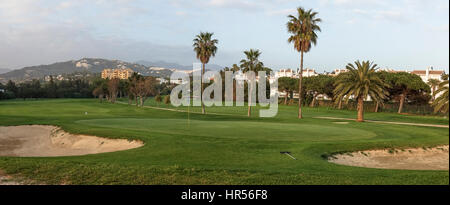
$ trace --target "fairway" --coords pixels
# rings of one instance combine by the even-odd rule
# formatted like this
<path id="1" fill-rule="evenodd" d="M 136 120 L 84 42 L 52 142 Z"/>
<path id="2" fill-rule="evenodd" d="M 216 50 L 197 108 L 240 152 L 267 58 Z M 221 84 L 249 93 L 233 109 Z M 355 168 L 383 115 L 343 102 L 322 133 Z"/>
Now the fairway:
<path id="1" fill-rule="evenodd" d="M 0 102 L 0 126 L 37 124 L 59 126 L 66 131 L 75 134 L 83 134 L 111 138 L 118 138 L 142 140 L 145 146 L 131 150 L 82 156 L 30 158 L 8 157 L 0 157 L 0 169 L 14 177 L 29 179 L 37 183 L 50 184 L 250 184 L 255 185 L 264 184 L 449 184 L 449 171 L 420 171 L 377 169 L 345 166 L 330 163 L 325 159 L 333 153 L 337 153 L 373 149 L 396 148 L 400 149 L 413 147 L 424 148 L 449 144 L 449 128 L 373 123 L 359 123 L 351 121 L 347 123 L 335 123 L 343 120 L 321 119 L 316 117 L 355 118 L 356 112 L 326 108 L 304 108 L 305 119 L 299 120 L 295 118 L 297 106 L 280 106 L 276 118 L 246 117 L 246 107 L 213 107 L 206 110 L 217 114 L 201 115 L 192 112 L 198 112 L 199 107 L 189 108 L 190 113 L 138 107 L 120 103 L 115 104 L 101 103 L 94 99 L 79 100 L 71 99 L 62 100 L 13 100 Z M 442 117 L 428 116 L 400 115 L 391 113 L 366 113 L 366 119 L 400 122 L 448 125 L 448 119 Z M 168 105 L 155 105 L 153 100 L 149 99 L 146 105 L 187 111 L 186 107 L 175 108 Z M 297 160 L 281 154 L 282 151 L 289 151 Z M 254 117 L 258 114 L 258 109 L 254 109 Z"/>

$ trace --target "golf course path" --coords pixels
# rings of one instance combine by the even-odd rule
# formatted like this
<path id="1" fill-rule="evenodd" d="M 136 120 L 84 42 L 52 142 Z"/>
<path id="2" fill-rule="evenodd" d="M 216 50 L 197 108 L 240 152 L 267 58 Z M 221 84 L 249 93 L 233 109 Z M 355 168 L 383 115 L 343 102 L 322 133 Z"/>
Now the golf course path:
<path id="1" fill-rule="evenodd" d="M 430 127 L 449 128 L 449 125 L 444 125 L 430 124 L 416 123 L 398 122 L 383 121 L 371 120 L 363 120 L 366 122 L 381 123 L 386 124 L 405 125 L 415 126 Z M 347 118 L 328 117 L 315 117 L 314 118 L 320 119 L 339 120 L 354 121 L 357 119 Z"/>

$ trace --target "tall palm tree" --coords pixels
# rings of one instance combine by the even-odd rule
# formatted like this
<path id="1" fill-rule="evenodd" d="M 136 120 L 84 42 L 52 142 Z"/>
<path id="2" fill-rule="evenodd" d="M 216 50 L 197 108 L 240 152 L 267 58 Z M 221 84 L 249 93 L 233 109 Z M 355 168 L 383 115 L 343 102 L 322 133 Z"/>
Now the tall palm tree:
<path id="1" fill-rule="evenodd" d="M 427 83 L 431 88 L 433 96 L 432 94 L 432 101 L 434 102 L 435 100 L 435 96 L 436 90 L 440 84 L 442 82 L 436 79 L 429 79 Z"/>
<path id="2" fill-rule="evenodd" d="M 447 79 L 445 80 L 439 84 L 439 88 L 437 89 L 435 93 L 433 93 L 433 97 L 437 96 L 439 93 L 439 95 L 434 101 L 432 104 L 433 107 L 435 112 L 442 111 L 440 112 L 448 113 L 449 111 L 449 80 Z"/>
<path id="3" fill-rule="evenodd" d="M 364 122 L 364 100 L 369 96 L 376 102 L 382 103 L 384 98 L 388 95 L 388 93 L 385 88 L 389 86 L 379 78 L 376 72 L 377 68 L 377 65 L 366 61 L 361 62 L 356 60 L 355 65 L 349 64 L 345 67 L 348 71 L 338 76 L 335 83 L 336 87 L 333 92 L 337 99 L 341 99 L 348 102 L 351 97 L 356 98 L 358 105 L 358 111 L 357 122 Z M 340 103 L 337 100 L 336 103 Z"/>
<path id="4" fill-rule="evenodd" d="M 205 72 L 205 65 L 209 62 L 210 58 L 215 56 L 216 53 L 218 48 L 217 49 L 218 40 L 216 39 L 212 39 L 213 33 L 203 32 L 202 32 L 193 40 L 193 44 L 194 50 L 196 54 L 196 58 L 202 63 L 201 80 L 201 94 L 200 96 L 202 108 L 202 114 L 206 114 L 205 108 L 202 97 L 204 88 L 203 81 L 203 76 Z"/>
<path id="5" fill-rule="evenodd" d="M 251 49 L 247 51 L 244 51 L 245 56 L 246 54 L 246 59 L 241 60 L 240 63 L 241 68 L 244 73 L 250 71 L 257 72 L 263 70 L 264 66 L 262 62 L 258 59 L 261 54 L 262 53 L 258 50 Z M 249 83 L 250 88 L 250 92 L 248 94 L 248 117 L 252 116 L 251 115 L 251 102 L 252 104 L 251 98 L 251 94 L 253 91 L 253 83 Z"/>
<path id="6" fill-rule="evenodd" d="M 304 53 L 309 52 L 312 46 L 312 45 L 316 45 L 318 37 L 316 33 L 321 31 L 320 27 L 317 24 L 323 20 L 317 17 L 318 13 L 311 10 L 306 10 L 300 6 L 297 10 L 297 16 L 290 15 L 288 16 L 289 20 L 287 26 L 288 32 L 292 35 L 288 38 L 288 42 L 294 44 L 294 48 L 300 53 L 300 61 L 299 84 L 299 101 L 298 118 L 301 119 L 302 117 L 302 93 L 303 61 L 303 57 Z"/>

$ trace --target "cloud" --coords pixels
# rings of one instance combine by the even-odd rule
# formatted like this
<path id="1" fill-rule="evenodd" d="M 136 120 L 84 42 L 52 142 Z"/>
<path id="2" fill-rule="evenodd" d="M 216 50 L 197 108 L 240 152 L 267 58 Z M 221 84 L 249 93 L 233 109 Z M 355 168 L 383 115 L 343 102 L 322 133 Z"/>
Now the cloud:
<path id="1" fill-rule="evenodd" d="M 38 64 L 43 64 L 85 57 L 95 57 L 114 58 L 128 60 L 151 59 L 186 62 L 192 62 L 192 49 L 188 47 L 169 46 L 133 40 L 121 35 L 123 30 L 130 29 L 130 19 L 136 20 L 137 16 L 147 13 L 148 9 L 137 6 L 135 1 L 127 0 L 103 1 L 69 0 L 56 4 L 52 2 L 40 2 L 28 0 L 20 1 L 0 1 L 0 48 L 0 61 L 2 67 L 15 68 Z M 112 32 L 107 27 L 108 23 L 118 28 Z M 89 10 L 94 11 L 94 16 Z"/>
<path id="2" fill-rule="evenodd" d="M 164 60 L 170 62 L 176 62 L 186 64 L 192 63 L 194 57 L 191 46 L 169 46 L 123 38 L 107 37 L 109 38 L 97 38 L 89 33 L 88 29 L 69 27 L 40 26 L 32 29 L 22 29 L 13 31 L 13 33 L 3 32 L 0 33 L 0 38 L 5 40 L 0 41 L 0 51 L 2 66 L 10 68 L 18 68 L 31 65 L 44 64 L 86 57 L 94 57 L 134 61 L 143 59 L 148 60 Z M 11 36 L 13 34 L 14 38 L 4 38 L 7 36 Z"/>
<path id="3" fill-rule="evenodd" d="M 174 13 L 176 14 L 174 15 L 181 16 L 187 16 L 188 14 L 186 12 L 182 11 L 178 11 Z"/>
<path id="4" fill-rule="evenodd" d="M 207 4 L 214 7 L 225 8 L 247 9 L 246 10 L 258 9 L 262 7 L 262 4 L 257 2 L 258 1 L 239 0 L 210 0 Z"/>
<path id="5" fill-rule="evenodd" d="M 245 11 L 253 11 L 255 12 L 266 11 L 266 12 L 271 10 L 275 7 L 285 3 L 293 2 L 289 0 L 170 0 L 171 5 L 180 8 L 185 8 L 208 9 L 231 9 Z"/>
<path id="6" fill-rule="evenodd" d="M 277 47 L 273 45 L 286 45 L 285 39 L 280 40 L 286 33 L 282 26 L 286 20 L 285 16 L 294 13 L 296 7 L 301 5 L 319 11 L 322 18 L 331 25 L 335 22 L 345 22 L 349 24 L 364 24 L 377 23 L 376 28 L 385 29 L 387 23 L 408 23 L 410 27 L 401 25 L 393 28 L 405 29 L 414 26 L 421 28 L 419 33 L 426 29 L 436 33 L 448 32 L 448 0 L 434 0 L 432 4 L 424 0 L 321 0 L 317 1 L 267 0 L 166 0 L 64 0 L 60 1 L 48 0 L 18 0 L 14 1 L 0 0 L 0 62 L 0 67 L 14 68 L 31 65 L 85 57 L 94 57 L 115 58 L 129 61 L 145 59 L 150 60 L 162 60 L 190 64 L 194 59 L 191 46 L 191 36 L 203 29 L 215 31 L 220 36 L 221 49 L 214 61 L 225 65 L 238 61 L 242 56 L 240 49 L 245 46 L 257 46 L 262 49 L 270 50 Z M 230 37 L 235 37 L 249 31 L 252 28 L 258 35 L 243 38 L 253 38 L 246 42 L 242 40 L 235 41 Z M 287 54 L 279 48 L 272 58 L 282 58 L 282 64 Z M 324 27 L 324 33 L 331 35 L 337 34 Z M 226 53 L 225 49 L 236 49 L 236 53 Z M 261 31 L 268 27 L 273 28 L 269 32 Z M 267 20 L 263 26 L 259 23 Z M 250 29 L 250 24 L 255 26 Z"/>
<path id="7" fill-rule="evenodd" d="M 336 5 L 341 6 L 353 7 L 368 6 L 372 6 L 370 7 L 377 6 L 382 6 L 389 5 L 383 0 L 335 0 L 332 2 Z"/>
<path id="8" fill-rule="evenodd" d="M 276 15 L 274 16 L 278 15 L 281 15 L 286 16 L 290 14 L 295 14 L 296 10 L 297 9 L 283 9 L 279 10 L 270 10 L 265 13 L 271 16 Z"/>
<path id="9" fill-rule="evenodd" d="M 380 21 L 397 22 L 402 23 L 409 22 L 411 19 L 409 15 L 403 11 L 399 10 L 368 10 L 358 9 L 354 9 L 352 10 L 353 16 L 351 22 L 354 23 L 358 20 L 354 17 L 354 15 L 358 15 L 369 19 L 369 20 L 373 22 Z"/>
<path id="10" fill-rule="evenodd" d="M 385 11 L 379 11 L 375 12 L 374 16 L 372 16 L 376 19 L 381 20 L 393 21 L 398 22 L 409 22 L 409 18 L 406 14 L 401 11 L 395 10 L 389 10 Z"/>

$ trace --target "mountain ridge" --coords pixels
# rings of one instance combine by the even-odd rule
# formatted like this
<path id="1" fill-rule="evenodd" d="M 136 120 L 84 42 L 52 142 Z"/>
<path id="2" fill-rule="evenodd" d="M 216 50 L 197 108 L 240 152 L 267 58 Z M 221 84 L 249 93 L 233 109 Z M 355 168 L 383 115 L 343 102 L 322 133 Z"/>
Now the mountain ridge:
<path id="1" fill-rule="evenodd" d="M 42 79 L 46 77 L 44 76 L 54 75 L 71 74 L 76 72 L 80 72 L 101 73 L 102 70 L 108 68 L 129 68 L 136 72 L 146 76 L 162 77 L 165 78 L 169 77 L 173 70 L 167 69 L 160 69 L 156 70 L 144 65 L 133 63 L 128 62 L 120 60 L 112 60 L 100 58 L 83 58 L 79 60 L 73 60 L 58 62 L 50 64 L 44 65 L 29 66 L 19 69 L 13 70 L 9 70 L 8 72 L 0 74 L 0 82 L 6 82 L 10 80 L 18 82 L 28 81 L 34 79 Z"/>
<path id="2" fill-rule="evenodd" d="M 193 65 L 181 65 L 177 63 L 172 63 L 164 61 L 157 61 L 151 62 L 153 61 L 139 60 L 141 61 L 136 61 L 135 63 L 150 67 L 161 67 L 169 69 L 186 70 L 191 70 L 193 69 Z M 207 64 L 206 66 L 208 70 L 212 70 L 217 71 L 223 69 L 223 67 L 219 65 L 215 64 Z"/>
<path id="3" fill-rule="evenodd" d="M 0 74 L 6 73 L 12 71 L 11 69 L 1 68 L 0 69 Z"/>

